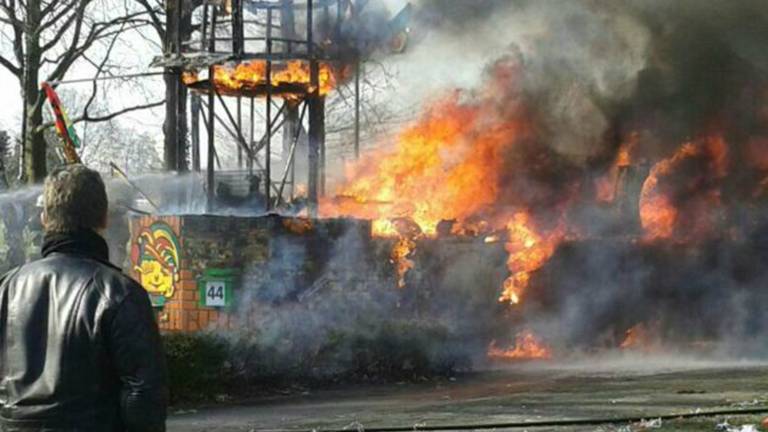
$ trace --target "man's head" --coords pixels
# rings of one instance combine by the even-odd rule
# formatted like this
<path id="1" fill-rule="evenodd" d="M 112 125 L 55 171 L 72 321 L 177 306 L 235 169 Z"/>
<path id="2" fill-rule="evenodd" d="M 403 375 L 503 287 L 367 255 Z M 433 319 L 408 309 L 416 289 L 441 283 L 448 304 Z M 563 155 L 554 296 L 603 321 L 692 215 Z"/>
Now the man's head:
<path id="1" fill-rule="evenodd" d="M 42 220 L 46 233 L 61 233 L 72 232 L 83 229 L 89 229 L 100 231 L 106 228 L 108 205 L 105 186 L 99 173 L 80 164 L 59 167 L 46 178 L 44 186 L 44 198 Z"/>

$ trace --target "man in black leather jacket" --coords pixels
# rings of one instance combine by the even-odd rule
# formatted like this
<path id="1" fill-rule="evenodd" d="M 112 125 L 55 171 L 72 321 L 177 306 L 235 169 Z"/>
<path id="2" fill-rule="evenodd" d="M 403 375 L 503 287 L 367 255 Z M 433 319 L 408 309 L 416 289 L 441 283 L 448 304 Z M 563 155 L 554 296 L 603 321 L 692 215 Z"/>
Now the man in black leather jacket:
<path id="1" fill-rule="evenodd" d="M 99 174 L 81 165 L 71 165 L 54 171 L 45 181 L 43 219 L 45 235 L 41 259 L 14 270 L 0 278 L 0 431 L 19 432 L 164 431 L 167 401 L 166 367 L 159 334 L 146 291 L 109 262 L 107 244 L 99 233 L 106 227 L 107 199 L 104 184 Z"/>

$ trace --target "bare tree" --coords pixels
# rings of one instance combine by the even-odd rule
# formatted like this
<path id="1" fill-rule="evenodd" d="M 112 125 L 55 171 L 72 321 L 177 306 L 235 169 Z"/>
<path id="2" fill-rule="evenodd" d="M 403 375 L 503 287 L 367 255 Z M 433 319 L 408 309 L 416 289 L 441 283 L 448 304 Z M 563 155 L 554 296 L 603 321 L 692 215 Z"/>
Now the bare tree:
<path id="1" fill-rule="evenodd" d="M 188 131 L 187 112 L 188 89 L 181 81 L 181 68 L 165 68 L 166 106 L 166 116 L 163 128 L 165 137 L 164 154 L 165 168 L 169 170 L 188 171 L 187 154 L 187 135 Z M 183 49 L 183 42 L 188 40 L 195 28 L 192 23 L 192 16 L 195 9 L 202 4 L 202 0 L 136 0 L 149 15 L 151 25 L 161 43 L 163 54 L 168 57 L 173 53 L 181 53 Z"/>
<path id="2" fill-rule="evenodd" d="M 40 88 L 41 81 L 54 82 L 61 81 L 78 62 L 88 62 L 94 66 L 97 76 L 103 71 L 114 40 L 127 30 L 152 24 L 145 8 L 134 7 L 134 2 L 121 0 L 0 0 L 0 34 L 6 45 L 11 44 L 10 53 L 0 53 L 0 64 L 14 75 L 19 81 L 23 103 L 22 136 L 23 150 L 21 154 L 23 161 L 23 173 L 29 183 L 39 182 L 46 176 L 46 144 L 44 133 L 49 124 L 45 123 L 42 111 L 45 100 Z M 84 111 L 76 120 L 83 121 L 94 121 L 105 120 L 129 111 L 155 106 L 160 103 L 150 103 L 97 117 L 90 116 L 87 104 Z M 90 57 L 96 50 L 108 54 L 98 62 L 92 61 Z"/>
<path id="3" fill-rule="evenodd" d="M 93 98 L 93 92 L 84 91 L 71 88 L 64 88 L 58 93 L 62 104 L 87 114 L 89 118 L 99 119 L 95 121 L 83 121 L 79 131 L 80 144 L 79 155 L 84 164 L 103 173 L 111 172 L 110 163 L 114 163 L 131 175 L 160 170 L 163 164 L 155 148 L 155 140 L 140 128 L 136 128 L 130 117 L 113 117 L 115 113 L 123 110 L 110 112 L 110 101 L 105 98 Z M 60 156 L 49 150 L 49 159 L 60 160 Z M 53 137 L 55 133 L 52 127 L 46 130 L 47 137 Z M 53 119 L 46 111 L 44 118 L 48 123 Z"/>

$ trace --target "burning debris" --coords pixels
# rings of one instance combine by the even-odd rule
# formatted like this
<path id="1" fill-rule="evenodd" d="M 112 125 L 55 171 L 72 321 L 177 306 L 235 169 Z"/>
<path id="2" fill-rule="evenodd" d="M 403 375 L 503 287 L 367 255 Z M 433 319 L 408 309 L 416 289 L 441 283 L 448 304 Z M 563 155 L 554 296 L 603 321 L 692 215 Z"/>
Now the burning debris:
<path id="1" fill-rule="evenodd" d="M 544 238 L 531 228 L 532 222 L 528 213 L 516 213 L 507 226 L 508 234 L 506 248 L 509 253 L 508 267 L 512 275 L 505 280 L 502 294 L 499 301 L 518 305 L 524 292 L 528 285 L 531 273 L 541 268 L 551 256 L 562 239 L 562 230 L 555 229 Z"/>
<path id="2" fill-rule="evenodd" d="M 520 302 L 532 273 L 544 265 L 567 232 L 556 211 L 548 215 L 555 222 L 542 223 L 531 213 L 545 208 L 538 202 L 567 202 L 570 188 L 564 187 L 562 191 L 552 189 L 541 195 L 531 195 L 521 183 L 518 190 L 509 189 L 503 182 L 524 179 L 527 174 L 544 176 L 557 168 L 549 151 L 534 146 L 531 125 L 518 85 L 521 66 L 517 58 L 509 57 L 496 62 L 488 71 L 489 83 L 478 95 L 457 93 L 435 103 L 417 123 L 402 133 L 395 150 L 369 155 L 350 171 L 349 179 L 339 190 L 344 199 L 330 199 L 320 204 L 322 213 L 329 216 L 346 215 L 374 219 L 374 235 L 399 237 L 392 254 L 401 277 L 414 266 L 408 256 L 416 245 L 412 240 L 421 237 L 439 237 L 447 234 L 468 237 L 482 237 L 485 243 L 503 241 L 509 254 L 508 265 L 510 275 L 499 289 L 501 302 L 516 304 Z M 504 355 L 494 346 L 495 357 L 535 356 L 530 350 L 534 340 L 531 332 L 518 341 L 517 351 Z M 540 166 L 526 165 L 526 159 L 515 154 L 519 151 L 540 159 Z M 393 220 L 408 220 L 414 226 L 406 233 Z M 507 205 L 505 200 L 514 196 L 518 205 Z"/>
<path id="3" fill-rule="evenodd" d="M 514 348 L 506 349 L 502 349 L 498 348 L 495 341 L 492 341 L 488 351 L 488 358 L 498 360 L 529 360 L 550 359 L 552 355 L 551 349 L 542 343 L 540 339 L 533 334 L 530 330 L 525 330 L 515 336 L 515 343 Z"/>
<path id="4" fill-rule="evenodd" d="M 632 327 L 626 331 L 626 336 L 619 346 L 622 350 L 632 350 L 646 352 L 655 352 L 661 350 L 659 335 L 659 321 L 648 324 L 641 323 Z"/>
<path id="5" fill-rule="evenodd" d="M 643 187 L 640 199 L 640 216 L 643 227 L 649 239 L 665 239 L 676 238 L 680 240 L 696 241 L 705 238 L 718 230 L 717 212 L 713 211 L 721 206 L 719 186 L 728 174 L 728 147 L 722 136 L 706 137 L 697 143 L 690 142 L 683 144 L 672 156 L 657 163 L 652 169 Z"/>
<path id="6" fill-rule="evenodd" d="M 404 237 L 400 237 L 397 241 L 392 249 L 391 257 L 391 261 L 395 266 L 398 279 L 397 284 L 399 288 L 405 288 L 405 276 L 408 271 L 414 267 L 414 262 L 409 257 L 413 252 L 416 246 L 414 241 Z"/>
<path id="7" fill-rule="evenodd" d="M 267 91 L 267 61 L 253 61 L 224 65 L 217 65 L 213 67 L 213 83 L 218 92 L 225 95 L 264 95 Z M 270 79 L 273 94 L 293 98 L 310 93 L 314 90 L 311 84 L 310 66 L 308 62 L 297 60 L 271 64 Z M 319 93 L 322 97 L 327 95 L 351 76 L 352 67 L 337 67 L 327 63 L 320 63 L 318 77 Z M 182 77 L 184 83 L 194 89 L 205 90 L 208 86 L 209 76 L 201 79 L 198 72 L 185 72 Z"/>

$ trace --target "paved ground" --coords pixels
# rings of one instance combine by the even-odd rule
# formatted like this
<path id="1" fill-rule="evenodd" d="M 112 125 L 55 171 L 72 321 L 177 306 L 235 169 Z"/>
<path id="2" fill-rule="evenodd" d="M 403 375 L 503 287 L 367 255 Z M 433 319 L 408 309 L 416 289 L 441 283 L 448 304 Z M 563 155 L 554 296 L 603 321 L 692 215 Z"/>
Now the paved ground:
<path id="1" fill-rule="evenodd" d="M 441 383 L 410 384 L 330 390 L 297 396 L 259 401 L 246 406 L 221 407 L 174 414 L 169 421 L 169 431 L 189 432 L 208 431 L 222 432 L 281 429 L 346 428 L 388 426 L 436 425 L 528 421 L 590 417 L 649 416 L 712 409 L 768 406 L 768 364 L 737 362 L 719 363 L 693 362 L 682 359 L 632 359 L 622 358 L 609 361 L 592 360 L 564 365 L 547 363 L 511 365 L 501 369 L 461 377 Z M 713 423 L 705 429 L 713 431 Z M 597 430 L 591 427 L 578 430 Z"/>

